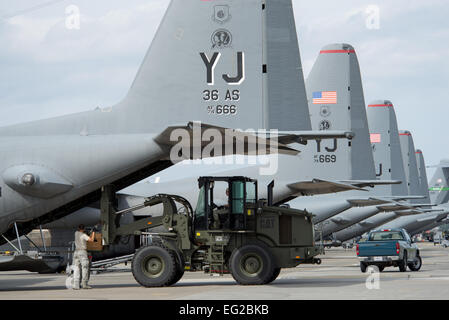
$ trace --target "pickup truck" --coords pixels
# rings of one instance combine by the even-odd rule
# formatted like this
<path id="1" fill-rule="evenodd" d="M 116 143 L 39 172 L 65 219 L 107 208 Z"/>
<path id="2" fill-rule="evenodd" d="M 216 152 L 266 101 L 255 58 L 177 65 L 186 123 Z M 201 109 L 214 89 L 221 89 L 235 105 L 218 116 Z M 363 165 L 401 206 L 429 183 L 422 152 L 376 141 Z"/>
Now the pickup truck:
<path id="1" fill-rule="evenodd" d="M 377 266 L 380 272 L 384 270 L 385 267 L 399 267 L 400 272 L 405 272 L 408 266 L 411 271 L 417 271 L 421 268 L 422 262 L 417 245 L 413 243 L 409 235 L 405 229 L 386 229 L 384 230 L 375 230 L 370 232 L 365 240 L 360 241 L 356 247 L 356 253 L 360 261 L 360 268 L 362 272 L 366 272 L 368 266 L 373 265 Z"/>

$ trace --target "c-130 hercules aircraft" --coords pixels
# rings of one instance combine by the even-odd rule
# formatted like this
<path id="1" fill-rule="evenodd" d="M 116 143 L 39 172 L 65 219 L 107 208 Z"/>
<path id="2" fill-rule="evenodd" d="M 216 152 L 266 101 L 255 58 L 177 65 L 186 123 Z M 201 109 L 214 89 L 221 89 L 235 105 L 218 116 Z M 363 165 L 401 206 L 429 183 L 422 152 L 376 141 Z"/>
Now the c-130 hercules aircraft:
<path id="1" fill-rule="evenodd" d="M 217 145 L 230 144 L 233 153 L 235 144 L 244 140 L 243 134 L 233 131 L 229 132 L 222 128 L 278 128 L 283 110 L 294 108 L 294 103 L 271 96 L 267 73 L 270 66 L 267 59 L 273 58 L 276 45 L 267 34 L 266 25 L 265 0 L 222 0 L 219 6 L 214 1 L 172 0 L 127 96 L 119 103 L 111 107 L 54 118 L 0 128 L 0 223 L 1 243 L 11 237 L 26 233 L 36 226 L 53 221 L 98 200 L 102 186 L 112 184 L 119 190 L 172 165 L 170 154 L 171 147 L 179 145 L 181 134 L 176 135 L 177 129 L 184 129 L 189 135 L 187 143 L 192 141 L 192 120 L 207 123 L 199 129 L 215 129 L 225 138 L 231 136 L 229 140 L 212 142 Z M 325 138 L 346 138 L 351 135 L 346 132 L 308 132 L 283 135 L 282 131 L 277 135 L 279 152 L 297 153 L 283 144 L 283 139 L 305 143 L 308 139 Z M 210 140 L 199 142 L 195 150 L 181 148 L 183 158 L 194 158 Z M 283 128 L 287 130 L 289 125 L 301 123 L 301 114 L 283 122 Z M 276 115 L 268 114 L 268 105 L 275 102 L 280 106 Z M 269 145 L 270 139 L 258 139 L 262 144 Z M 234 14 L 228 14 L 231 7 Z"/>

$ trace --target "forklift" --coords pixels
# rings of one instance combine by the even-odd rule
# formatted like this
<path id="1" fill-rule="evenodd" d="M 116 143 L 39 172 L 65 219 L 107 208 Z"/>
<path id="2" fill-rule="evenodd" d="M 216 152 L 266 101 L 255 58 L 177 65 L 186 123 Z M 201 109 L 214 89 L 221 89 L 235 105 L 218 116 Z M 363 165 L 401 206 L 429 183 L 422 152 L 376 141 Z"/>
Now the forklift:
<path id="1" fill-rule="evenodd" d="M 151 235 L 152 242 L 138 249 L 134 255 L 132 262 L 132 273 L 136 281 L 144 287 L 159 287 L 172 285 L 181 279 L 185 271 L 203 271 L 212 275 L 217 274 L 221 275 L 230 273 L 240 285 L 261 285 L 270 283 L 276 279 L 282 268 L 291 268 L 304 263 L 320 264 L 321 260 L 315 257 L 321 253 L 321 248 L 315 245 L 312 215 L 306 211 L 276 206 L 272 203 L 274 181 L 268 187 L 268 199 L 258 200 L 258 181 L 245 177 L 199 177 L 198 182 L 200 191 L 195 211 L 185 198 L 176 195 L 160 194 L 145 199 L 143 204 L 119 211 L 116 210 L 116 198 L 113 186 L 102 187 L 101 208 L 102 240 L 104 246 L 112 244 L 121 236 L 130 235 Z M 120 216 L 145 207 L 162 205 L 162 213 L 158 216 L 145 217 L 130 224 L 120 225 Z M 215 200 L 217 196 L 216 183 L 226 186 L 227 203 L 218 206 Z M 222 188 L 219 195 L 223 197 Z"/>

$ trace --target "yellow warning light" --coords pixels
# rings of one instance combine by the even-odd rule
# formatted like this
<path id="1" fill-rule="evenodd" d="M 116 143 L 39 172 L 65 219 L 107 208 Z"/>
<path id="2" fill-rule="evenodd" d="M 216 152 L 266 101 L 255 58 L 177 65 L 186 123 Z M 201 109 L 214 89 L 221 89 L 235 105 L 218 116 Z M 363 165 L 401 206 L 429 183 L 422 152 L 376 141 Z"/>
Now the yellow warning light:
<path id="1" fill-rule="evenodd" d="M 300 259 L 300 256 L 296 256 L 296 259 Z"/>
<path id="2" fill-rule="evenodd" d="M 252 215 L 252 210 L 250 209 L 247 210 L 247 215 L 250 216 Z"/>
<path id="3" fill-rule="evenodd" d="M 150 225 L 153 223 L 151 222 L 146 223 L 149 225 Z"/>
<path id="4" fill-rule="evenodd" d="M 196 236 L 200 236 L 201 235 L 198 231 L 198 233 L 196 233 Z"/>

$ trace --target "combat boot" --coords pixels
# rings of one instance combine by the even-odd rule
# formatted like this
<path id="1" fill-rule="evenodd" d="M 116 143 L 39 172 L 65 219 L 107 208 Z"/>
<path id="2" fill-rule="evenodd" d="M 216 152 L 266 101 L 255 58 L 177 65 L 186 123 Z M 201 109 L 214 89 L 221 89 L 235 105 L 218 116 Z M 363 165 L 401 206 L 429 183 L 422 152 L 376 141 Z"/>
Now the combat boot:
<path id="1" fill-rule="evenodd" d="M 86 283 L 84 281 L 81 288 L 84 289 L 91 289 L 93 288 Z"/>

